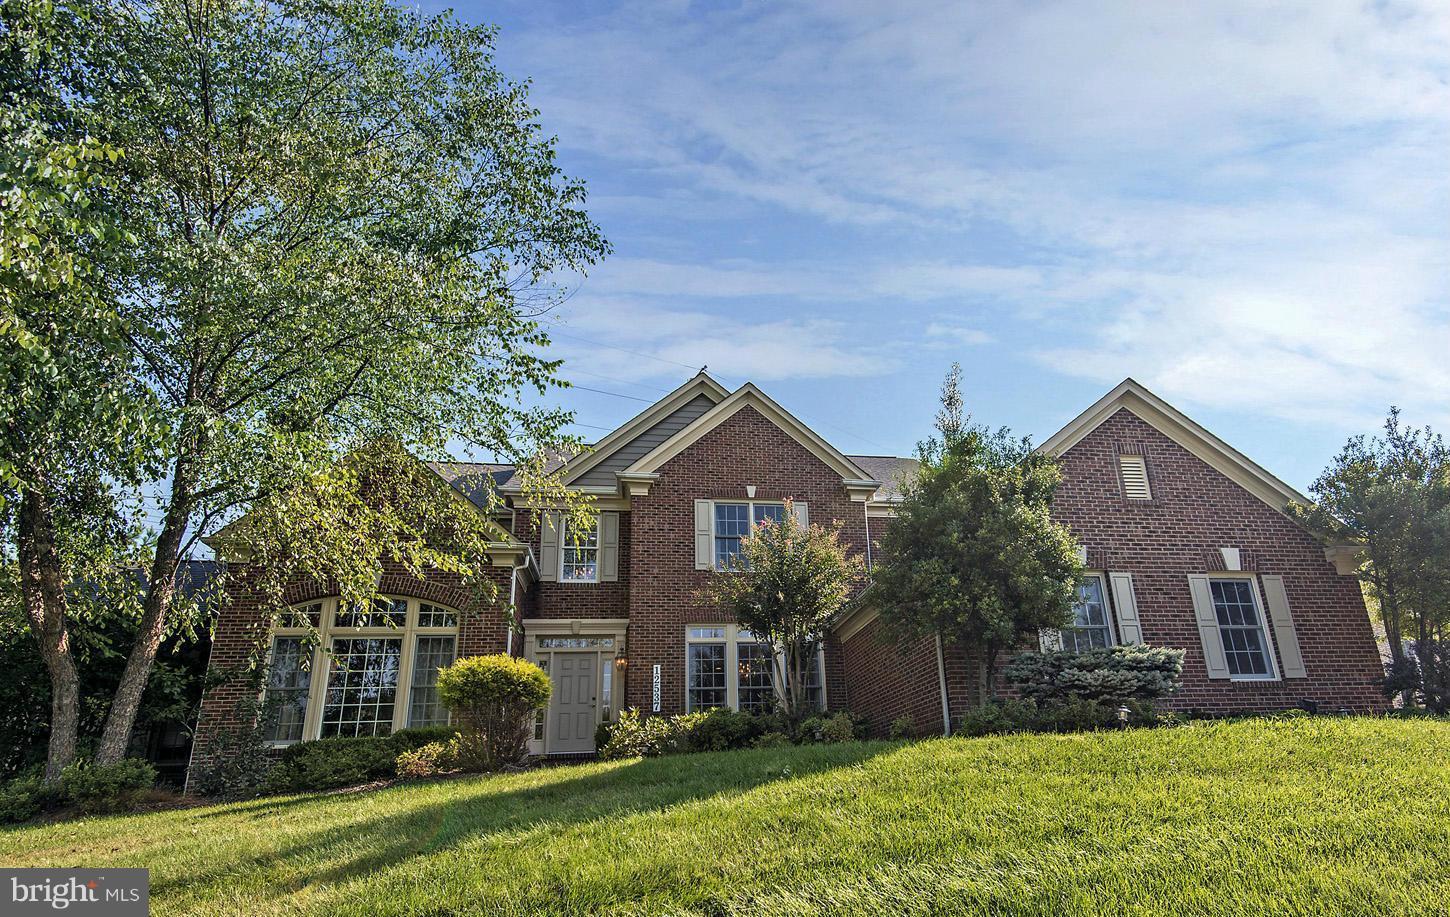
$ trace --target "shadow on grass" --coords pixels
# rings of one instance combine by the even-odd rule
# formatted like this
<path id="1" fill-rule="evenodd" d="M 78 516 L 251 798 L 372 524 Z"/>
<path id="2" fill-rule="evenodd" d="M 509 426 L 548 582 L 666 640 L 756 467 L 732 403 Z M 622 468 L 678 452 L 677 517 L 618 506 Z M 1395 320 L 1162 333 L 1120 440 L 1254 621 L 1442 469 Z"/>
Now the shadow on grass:
<path id="1" fill-rule="evenodd" d="M 602 819 L 657 812 L 679 804 L 744 793 L 776 781 L 797 779 L 837 769 L 855 767 L 880 754 L 897 749 L 896 744 L 868 743 L 765 751 L 712 753 L 639 760 L 603 771 L 568 778 L 568 768 L 552 772 L 559 777 L 539 785 L 500 791 L 494 788 L 507 777 L 482 777 L 450 783 L 412 785 L 352 797 L 363 808 L 399 793 L 442 791 L 447 797 L 400 812 L 340 825 L 320 815 L 317 828 L 286 844 L 242 859 L 223 859 L 206 868 L 175 879 L 152 877 L 153 896 L 195 891 L 214 882 L 245 880 L 248 874 L 292 859 L 318 864 L 286 889 L 338 883 L 396 866 L 412 858 L 441 852 L 480 837 L 527 830 L 545 823 L 566 828 Z M 341 802 L 340 797 L 313 795 L 266 805 L 263 800 L 201 817 L 252 813 L 259 819 L 266 810 L 288 810 L 287 818 L 307 818 L 306 803 L 321 807 Z"/>

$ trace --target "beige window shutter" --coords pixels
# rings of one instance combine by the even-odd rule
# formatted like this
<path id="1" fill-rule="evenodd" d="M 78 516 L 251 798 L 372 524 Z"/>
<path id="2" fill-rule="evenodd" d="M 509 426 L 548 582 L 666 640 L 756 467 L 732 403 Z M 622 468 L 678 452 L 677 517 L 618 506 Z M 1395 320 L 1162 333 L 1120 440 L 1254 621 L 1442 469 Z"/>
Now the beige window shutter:
<path id="1" fill-rule="evenodd" d="M 560 568 L 560 547 L 561 517 L 559 513 L 544 510 L 541 514 L 541 535 L 539 565 L 540 564 L 540 581 L 557 581 Z"/>
<path id="2" fill-rule="evenodd" d="M 601 582 L 614 582 L 618 580 L 619 553 L 619 513 L 614 511 L 602 511 L 599 515 L 599 569 Z"/>
<path id="3" fill-rule="evenodd" d="M 1044 628 L 1039 630 L 1039 644 L 1042 652 L 1050 652 L 1062 649 L 1062 636 L 1060 630 L 1051 628 Z"/>
<path id="4" fill-rule="evenodd" d="M 801 501 L 792 503 L 794 516 L 798 525 L 803 528 L 809 525 L 808 503 Z"/>
<path id="5" fill-rule="evenodd" d="M 1205 575 L 1190 575 L 1188 579 L 1206 665 L 1208 677 L 1212 679 L 1226 679 L 1230 677 L 1209 585 L 1209 578 Z"/>
<path id="6" fill-rule="evenodd" d="M 1297 638 L 1297 630 L 1293 621 L 1282 575 L 1263 575 L 1264 596 L 1283 668 L 1283 678 L 1305 678 L 1307 674 Z"/>
<path id="7" fill-rule="evenodd" d="M 714 570 L 713 504 L 711 500 L 694 500 L 694 511 L 695 570 Z"/>
<path id="8" fill-rule="evenodd" d="M 1117 620 L 1117 635 L 1119 643 L 1125 645 L 1144 643 L 1142 632 L 1137 609 L 1131 573 L 1111 573 L 1110 577 L 1112 594 Z"/>

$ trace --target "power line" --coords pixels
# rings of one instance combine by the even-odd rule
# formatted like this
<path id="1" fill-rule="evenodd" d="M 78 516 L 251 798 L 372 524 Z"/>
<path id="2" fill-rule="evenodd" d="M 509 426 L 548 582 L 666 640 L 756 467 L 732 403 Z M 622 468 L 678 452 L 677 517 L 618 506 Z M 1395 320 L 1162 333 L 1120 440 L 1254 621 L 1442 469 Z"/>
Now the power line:
<path id="1" fill-rule="evenodd" d="M 627 348 L 621 347 L 558 330 L 560 336 L 596 346 L 602 347 L 688 369 L 698 372 L 699 368 L 690 364 Z M 890 451 L 890 447 L 835 425 L 819 421 L 802 413 L 800 416 L 814 425 L 823 426 L 878 448 Z M 745 379 L 716 373 L 717 377 L 724 380 L 734 379 L 743 383 Z M 558 328 L 559 319 L 550 319 L 548 323 Z M 607 392 L 600 393 L 632 398 L 630 396 Z M 578 372 L 603 378 L 608 378 L 580 370 Z M 580 386 L 574 386 L 587 391 L 600 391 Z M 652 387 L 660 391 L 668 391 L 667 389 Z M 647 399 L 633 398 L 633 400 L 648 401 Z M 623 380 L 610 380 L 618 382 Z"/>
<path id="2" fill-rule="evenodd" d="M 578 390 L 591 392 L 641 402 L 648 404 L 654 404 L 657 399 L 652 399 L 598 389 L 585 386 L 571 384 L 569 388 Z"/>
<path id="3" fill-rule="evenodd" d="M 629 385 L 661 392 L 667 393 L 672 390 L 660 386 L 621 379 L 575 368 L 568 370 L 567 375 L 582 374 L 607 381 L 625 385 Z"/>

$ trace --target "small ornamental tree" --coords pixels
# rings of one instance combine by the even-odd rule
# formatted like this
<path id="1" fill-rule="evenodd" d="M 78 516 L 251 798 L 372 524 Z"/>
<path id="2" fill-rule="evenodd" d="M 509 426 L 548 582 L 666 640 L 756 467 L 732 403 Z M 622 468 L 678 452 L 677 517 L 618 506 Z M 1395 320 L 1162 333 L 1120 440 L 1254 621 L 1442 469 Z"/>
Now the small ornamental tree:
<path id="1" fill-rule="evenodd" d="M 503 654 L 465 658 L 440 669 L 437 683 L 440 699 L 453 715 L 460 729 L 460 763 L 468 770 L 492 770 L 521 761 L 526 753 L 534 715 L 548 706 L 552 688 L 549 677 L 535 664 Z"/>
<path id="2" fill-rule="evenodd" d="M 945 382 L 937 425 L 940 438 L 921 443 L 919 475 L 906 485 L 904 499 L 881 541 L 881 558 L 872 575 L 886 628 L 904 642 L 931 636 L 977 653 L 982 691 L 989 697 L 994 691 L 996 662 L 1001 652 L 1033 639 L 1040 629 L 1068 626 L 1081 570 L 1072 533 L 1050 517 L 1050 501 L 1061 477 L 1054 459 L 1033 451 L 1028 441 L 1012 439 L 1006 430 L 988 431 L 962 415 L 957 365 Z"/>
<path id="3" fill-rule="evenodd" d="M 715 579 L 709 589 L 712 598 L 728 608 L 741 626 L 779 650 L 771 656 L 777 698 L 783 713 L 794 721 L 805 711 L 807 682 L 817 646 L 844 608 L 854 586 L 862 580 L 864 569 L 859 560 L 841 543 L 839 527 L 801 526 L 788 501 L 781 521 L 762 521 L 743 542 L 731 570 Z"/>

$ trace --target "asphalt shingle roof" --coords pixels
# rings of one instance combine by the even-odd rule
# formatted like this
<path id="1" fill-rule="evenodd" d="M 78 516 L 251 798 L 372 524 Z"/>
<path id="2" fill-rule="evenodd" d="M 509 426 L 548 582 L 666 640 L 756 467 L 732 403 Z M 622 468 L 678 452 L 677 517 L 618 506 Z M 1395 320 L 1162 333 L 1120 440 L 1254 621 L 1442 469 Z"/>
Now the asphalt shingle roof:
<path id="1" fill-rule="evenodd" d="M 902 495 L 904 485 L 915 476 L 920 463 L 916 459 L 892 456 L 848 455 L 847 457 L 875 480 L 882 482 L 882 487 L 877 491 L 876 499 L 881 500 L 899 499 Z"/>

